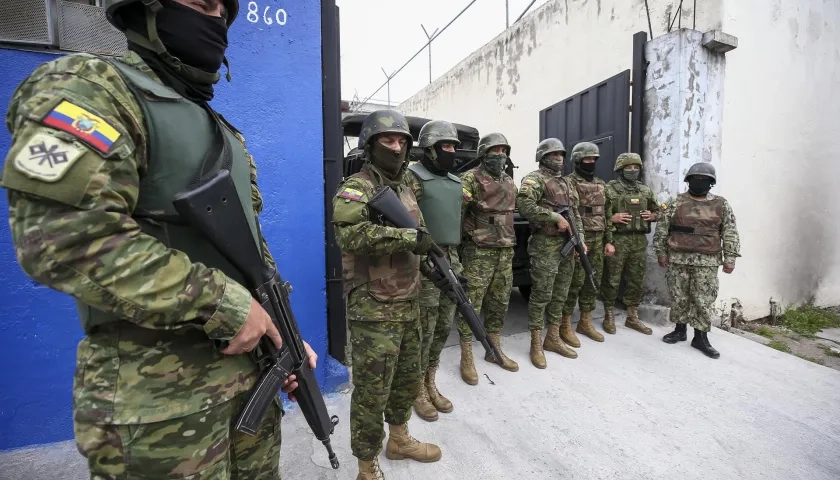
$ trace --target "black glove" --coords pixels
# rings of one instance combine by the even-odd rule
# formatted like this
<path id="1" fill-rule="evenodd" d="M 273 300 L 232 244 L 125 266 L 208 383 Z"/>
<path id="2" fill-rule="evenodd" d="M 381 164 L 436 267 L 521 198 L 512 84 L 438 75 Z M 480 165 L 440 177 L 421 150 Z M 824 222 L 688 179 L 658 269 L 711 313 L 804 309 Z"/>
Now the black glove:
<path id="1" fill-rule="evenodd" d="M 451 288 L 449 281 L 445 276 L 441 274 L 436 270 L 432 270 L 430 273 L 429 278 L 437 288 L 443 291 L 449 291 Z"/>
<path id="2" fill-rule="evenodd" d="M 467 289 L 468 284 L 468 280 L 466 277 L 456 274 L 455 275 L 456 279 L 458 280 L 462 288 Z"/>
<path id="3" fill-rule="evenodd" d="M 422 255 L 427 253 L 431 249 L 434 244 L 433 239 L 430 234 L 425 233 L 417 229 L 417 246 L 411 251 L 417 255 Z"/>

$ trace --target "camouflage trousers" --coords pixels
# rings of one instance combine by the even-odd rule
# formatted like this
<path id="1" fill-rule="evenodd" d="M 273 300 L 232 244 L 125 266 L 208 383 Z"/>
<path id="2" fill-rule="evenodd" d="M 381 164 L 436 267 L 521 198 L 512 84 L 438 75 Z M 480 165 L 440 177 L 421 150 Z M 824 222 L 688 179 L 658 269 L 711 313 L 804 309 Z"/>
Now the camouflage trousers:
<path id="1" fill-rule="evenodd" d="M 411 411 L 422 377 L 420 368 L 422 335 L 420 323 L 416 315 L 414 321 L 375 322 L 350 320 L 354 389 L 351 397 L 350 420 L 352 455 L 362 460 L 372 460 L 380 453 L 385 435 L 383 421 L 393 425 L 405 424 L 410 418 Z"/>
<path id="2" fill-rule="evenodd" d="M 687 323 L 695 329 L 706 332 L 710 331 L 714 312 L 714 303 L 717 298 L 719 286 L 718 267 L 671 264 L 668 269 L 666 277 L 671 299 L 670 320 L 675 323 Z"/>
<path id="3" fill-rule="evenodd" d="M 613 244 L 615 248 L 614 256 L 604 258 L 604 272 L 601 283 L 601 293 L 605 307 L 614 307 L 617 297 L 620 283 L 623 277 L 626 282 L 623 297 L 623 303 L 629 307 L 638 307 L 642 298 L 646 273 L 646 264 L 648 240 L 644 233 L 633 233 L 631 234 L 613 234 Z"/>
<path id="4" fill-rule="evenodd" d="M 563 237 L 550 237 L 544 234 L 538 233 L 531 235 L 528 244 L 528 252 L 530 260 L 530 272 L 532 280 L 532 290 L 528 304 L 529 330 L 541 330 L 545 322 L 550 325 L 559 324 L 567 294 L 570 286 L 575 265 L 573 252 L 566 258 L 561 257 L 561 250 L 566 241 Z"/>
<path id="5" fill-rule="evenodd" d="M 595 308 L 596 297 L 598 293 L 587 279 L 579 258 L 576 258 L 573 276 L 563 310 L 564 315 L 570 315 L 574 312 L 576 304 L 579 304 L 580 312 L 592 312 Z M 603 232 L 599 231 L 595 232 L 585 231 L 585 240 L 588 250 L 588 257 L 595 274 L 595 284 L 600 285 L 603 267 L 604 251 Z"/>
<path id="6" fill-rule="evenodd" d="M 484 325 L 487 333 L 499 333 L 503 330 L 505 316 L 507 312 L 513 280 L 512 265 L 514 251 L 513 247 L 491 248 L 481 248 L 468 241 L 461 250 L 461 262 L 463 266 L 463 276 L 468 278 L 467 295 L 473 304 L 476 311 L 480 315 L 484 306 Z M 472 333 L 468 325 L 461 315 L 457 315 L 456 324 L 461 340 L 472 340 Z"/>
<path id="7" fill-rule="evenodd" d="M 456 305 L 429 280 L 424 277 L 422 281 L 422 290 L 420 296 L 420 318 L 423 331 L 423 342 L 421 356 L 421 372 L 425 372 L 429 366 L 438 367 L 440 355 L 451 330 Z M 458 255 L 456 246 L 440 246 L 446 252 L 454 274 L 461 274 L 463 270 Z"/>
<path id="8" fill-rule="evenodd" d="M 91 480 L 166 479 L 214 480 L 273 480 L 281 478 L 279 470 L 282 410 L 278 399 L 269 407 L 256 434 L 252 436 L 234 430 L 232 424 L 249 394 L 241 394 L 226 402 L 196 413 L 173 419 L 149 424 L 124 425 L 83 423 L 76 419 L 74 427 L 78 451 L 88 459 Z"/>

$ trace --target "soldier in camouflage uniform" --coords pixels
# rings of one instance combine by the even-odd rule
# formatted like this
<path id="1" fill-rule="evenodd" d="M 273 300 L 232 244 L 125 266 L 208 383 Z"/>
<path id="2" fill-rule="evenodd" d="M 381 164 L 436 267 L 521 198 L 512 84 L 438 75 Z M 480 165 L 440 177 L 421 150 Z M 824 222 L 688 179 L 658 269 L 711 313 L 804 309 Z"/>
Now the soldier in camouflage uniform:
<path id="1" fill-rule="evenodd" d="M 503 171 L 511 148 L 501 133 L 491 133 L 478 140 L 477 157 L 482 163 L 462 176 L 463 211 L 461 260 L 464 274 L 468 281 L 466 291 L 477 312 L 481 312 L 484 304 L 484 323 L 490 341 L 497 346 L 503 357 L 504 369 L 515 372 L 519 369 L 518 364 L 505 355 L 501 348 L 500 337 L 508 307 L 513 277 L 512 268 L 515 240 L 513 215 L 515 208 L 516 187 L 512 178 Z M 472 355 L 472 333 L 463 317 L 458 314 L 456 323 L 460 338 L 461 354 L 460 368 L 462 379 L 470 385 L 477 385 L 478 378 Z M 484 361 L 493 362 L 492 357 L 485 353 Z"/>
<path id="2" fill-rule="evenodd" d="M 408 164 L 407 155 L 413 140 L 404 116 L 393 110 L 381 110 L 369 114 L 362 126 L 357 147 L 364 151 L 365 162 L 361 170 L 340 184 L 333 199 L 333 214 L 337 243 L 342 252 L 344 291 L 351 340 L 354 389 L 351 400 L 351 448 L 359 463 L 358 480 L 383 478 L 377 459 L 384 438 L 383 417 L 390 427 L 385 457 L 393 460 L 411 458 L 425 463 L 440 460 L 441 450 L 435 445 L 419 442 L 409 435 L 407 424 L 423 375 L 420 368 L 422 341 L 419 299 L 421 288 L 420 255 L 426 254 L 434 244 L 411 188 L 404 184 L 403 176 Z M 403 229 L 383 225 L 370 215 L 367 203 L 380 185 L 394 190 L 420 229 Z"/>
<path id="3" fill-rule="evenodd" d="M 694 327 L 694 336 L 690 345 L 712 358 L 719 358 L 719 352 L 710 345 L 708 338 L 714 312 L 713 304 L 717 297 L 719 284 L 718 269 L 722 264 L 724 273 L 730 274 L 734 270 L 736 258 L 740 256 L 740 243 L 734 213 L 726 198 L 709 193 L 716 180 L 715 168 L 710 164 L 701 162 L 691 166 L 683 180 L 688 183 L 688 191 L 678 195 L 676 199 L 662 206 L 653 241 L 653 246 L 660 266 L 667 269 L 667 280 L 672 301 L 671 318 L 676 324 L 675 330 L 662 338 L 664 342 L 671 344 L 687 340 L 687 323 Z"/>
<path id="4" fill-rule="evenodd" d="M 566 177 L 577 193 L 580 204 L 580 214 L 582 219 L 590 263 L 595 273 L 596 286 L 600 282 L 604 256 L 611 256 L 614 252 L 612 245 L 612 232 L 606 228 L 605 207 L 605 181 L 594 176 L 595 164 L 600 155 L 597 145 L 589 142 L 580 142 L 573 149 L 571 158 L 576 170 Z M 563 310 L 563 325 L 570 323 L 576 304 L 579 304 L 581 316 L 575 331 L 599 342 L 604 342 L 604 337 L 592 326 L 591 313 L 595 308 L 595 304 L 597 292 L 585 277 L 585 273 L 579 259 L 577 258 L 572 281 Z M 580 341 L 571 329 L 560 331 L 564 341 L 575 348 L 580 347 Z"/>
<path id="5" fill-rule="evenodd" d="M 569 224 L 557 211 L 562 207 L 571 206 L 580 240 L 585 244 L 583 225 L 578 211 L 579 205 L 576 191 L 569 186 L 562 177 L 563 165 L 566 151 L 560 139 L 551 138 L 541 141 L 536 150 L 536 158 L 539 168 L 524 177 L 517 196 L 517 207 L 521 215 L 528 220 L 531 226 L 531 234 L 528 244 L 533 289 L 528 303 L 529 327 L 531 334 L 530 358 L 536 368 L 547 368 L 543 348 L 569 358 L 577 358 L 577 353 L 566 345 L 560 336 L 562 310 L 571 281 L 574 268 L 574 255 L 562 257 L 561 250 L 569 238 Z M 544 322 L 548 324 L 548 332 L 545 341 L 541 344 L 541 332 Z M 561 326 L 571 332 L 571 320 Z"/>
<path id="6" fill-rule="evenodd" d="M 460 145 L 455 126 L 448 122 L 439 120 L 426 123 L 420 131 L 418 144 L 423 150 L 423 156 L 419 162 L 410 164 L 404 177 L 406 183 L 414 193 L 427 226 L 435 242 L 445 253 L 454 273 L 459 276 L 462 270 L 457 251 L 460 240 L 462 192 L 461 179 L 448 172 L 453 168 L 455 159 L 455 148 Z M 428 421 L 438 420 L 438 412 L 449 413 L 454 408 L 451 402 L 439 392 L 435 383 L 435 374 L 439 364 L 440 355 L 450 332 L 456 305 L 431 279 L 425 278 L 421 281 L 422 287 L 420 297 L 420 314 L 423 331 L 421 370 L 425 375 L 413 407 L 419 417 Z M 463 287 L 466 279 L 461 277 Z"/>
<path id="7" fill-rule="evenodd" d="M 277 399 L 253 437 L 234 430 L 232 424 L 258 377 L 258 370 L 248 354 L 266 333 L 279 348 L 281 340 L 268 315 L 243 285 L 244 279 L 198 230 L 179 222 L 172 204 L 174 194 L 187 189 L 203 172 L 205 153 L 220 155 L 218 139 L 228 142 L 231 159 L 228 169 L 243 204 L 251 235 L 271 267 L 276 267 L 257 223 L 263 201 L 256 183 L 256 167 L 240 133 L 208 107 L 224 59 L 228 28 L 238 14 L 238 1 L 118 0 L 107 9 L 108 20 L 127 34 L 129 50 L 113 58 L 80 53 L 63 56 L 41 65 L 14 91 L 5 120 L 13 139 L 2 171 L 2 186 L 8 190 L 11 232 L 20 266 L 34 281 L 75 297 L 84 336 L 78 347 L 73 393 L 75 439 L 79 450 L 87 459 L 92 478 L 279 478 L 281 404 Z M 220 352 L 213 343 L 228 342 Z M 283 391 L 297 387 L 293 381 Z"/>
<path id="8" fill-rule="evenodd" d="M 605 216 L 608 220 L 613 240 L 614 256 L 606 258 L 601 286 L 605 315 L 603 326 L 605 332 L 615 335 L 614 307 L 621 279 L 626 278 L 626 286 L 622 300 L 627 307 L 627 315 L 625 326 L 648 335 L 652 334 L 652 330 L 639 320 L 637 309 L 642 297 L 645 277 L 648 240 L 646 234 L 651 232 L 650 222 L 656 222 L 657 203 L 652 190 L 638 180 L 642 166 L 641 157 L 635 153 L 622 153 L 617 158 L 614 170 L 621 173 L 621 177 L 608 183 L 605 190 Z"/>

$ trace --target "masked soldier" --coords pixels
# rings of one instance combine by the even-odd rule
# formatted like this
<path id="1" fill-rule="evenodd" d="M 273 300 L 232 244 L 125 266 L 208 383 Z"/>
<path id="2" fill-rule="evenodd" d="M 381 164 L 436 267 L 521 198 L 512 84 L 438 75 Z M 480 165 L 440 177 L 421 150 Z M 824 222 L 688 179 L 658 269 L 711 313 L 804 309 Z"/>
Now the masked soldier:
<path id="1" fill-rule="evenodd" d="M 561 250 L 569 238 L 570 230 L 568 222 L 557 211 L 564 207 L 571 207 L 580 241 L 585 243 L 583 236 L 584 228 L 578 211 L 579 205 L 576 191 L 569 186 L 562 177 L 564 159 L 566 151 L 561 141 L 553 137 L 540 142 L 536 150 L 536 158 L 539 168 L 524 177 L 517 196 L 517 207 L 521 215 L 529 221 L 531 228 L 528 250 L 533 288 L 528 304 L 529 326 L 531 337 L 530 355 L 532 363 L 538 368 L 547 368 L 543 348 L 569 358 L 577 358 L 577 353 L 566 345 L 559 334 L 562 327 L 565 337 L 572 333 L 570 318 L 561 325 L 562 311 L 574 269 L 574 255 L 562 256 Z M 548 332 L 545 341 L 541 344 L 541 331 L 545 320 L 548 325 Z"/>
<path id="2" fill-rule="evenodd" d="M 465 241 L 462 245 L 461 253 L 464 275 L 468 281 L 467 294 L 478 313 L 485 303 L 485 326 L 489 339 L 499 350 L 503 358 L 504 369 L 514 372 L 518 371 L 518 365 L 501 351 L 500 337 L 508 307 L 513 277 L 512 268 L 515 240 L 513 215 L 515 210 L 516 188 L 512 178 L 503 171 L 511 148 L 501 133 L 491 133 L 480 139 L 477 151 L 481 164 L 467 172 L 462 177 L 463 210 L 462 235 Z M 476 385 L 478 380 L 472 354 L 472 334 L 465 320 L 458 314 L 457 324 L 461 347 L 461 377 L 467 384 Z M 492 356 L 485 354 L 485 361 L 493 362 Z"/>
<path id="3" fill-rule="evenodd" d="M 660 267 L 667 268 L 667 281 L 672 301 L 671 317 L 676 325 L 675 330 L 662 338 L 664 342 L 671 344 L 687 340 L 686 326 L 690 323 L 694 330 L 694 336 L 690 345 L 712 358 L 719 358 L 719 352 L 710 345 L 708 337 L 714 312 L 713 304 L 717 297 L 719 285 L 718 268 L 722 264 L 724 273 L 730 274 L 734 270 L 736 258 L 740 256 L 740 242 L 733 210 L 725 198 L 709 193 L 716 180 L 715 168 L 710 164 L 701 162 L 691 166 L 683 180 L 688 183 L 688 191 L 677 196 L 675 200 L 662 207 L 653 241 L 653 245 Z"/>
<path id="4" fill-rule="evenodd" d="M 408 153 L 413 141 L 403 114 L 390 110 L 381 110 L 369 114 L 363 123 L 357 147 L 364 152 L 365 162 L 361 170 L 340 184 L 333 199 L 333 218 L 338 246 L 342 252 L 344 291 L 351 340 L 354 389 L 351 400 L 351 448 L 359 463 L 358 480 L 382 478 L 377 458 L 384 438 L 383 417 L 390 427 L 385 457 L 393 460 L 409 458 L 424 462 L 440 460 L 441 452 L 437 446 L 419 442 L 409 435 L 407 424 L 423 375 L 420 368 L 422 339 L 419 304 L 421 287 L 420 256 L 427 253 L 434 244 L 412 190 L 404 184 L 403 176 L 408 164 Z M 367 203 L 380 185 L 392 188 L 421 229 L 402 229 L 384 225 L 370 215 Z"/>
<path id="5" fill-rule="evenodd" d="M 627 279 L 623 299 L 627 309 L 627 316 L 625 326 L 648 335 L 652 334 L 652 330 L 639 320 L 637 309 L 642 297 L 645 277 L 648 240 L 646 235 L 651 231 L 650 222 L 656 221 L 657 203 L 652 190 L 638 180 L 642 166 L 640 155 L 633 153 L 622 153 L 617 158 L 614 171 L 620 172 L 621 177 L 608 183 L 605 190 L 606 201 L 605 214 L 610 223 L 615 254 L 605 259 L 605 274 L 602 279 L 601 289 L 605 311 L 605 318 L 603 324 L 604 331 L 610 334 L 616 333 L 613 311 L 621 278 Z"/>
<path id="6" fill-rule="evenodd" d="M 571 158 L 576 170 L 566 177 L 569 182 L 577 192 L 580 204 L 580 213 L 584 229 L 589 260 L 595 273 L 595 283 L 599 284 L 602 271 L 604 254 L 610 257 L 613 253 L 611 233 L 606 227 L 605 210 L 605 181 L 594 176 L 595 165 L 600 155 L 598 147 L 591 142 L 580 142 L 573 149 Z M 604 342 L 604 337 L 592 326 L 591 313 L 595 308 L 595 302 L 597 293 L 591 284 L 585 277 L 585 273 L 579 259 L 577 258 L 572 281 L 563 311 L 563 324 L 570 322 L 576 304 L 579 304 L 581 314 L 576 331 L 598 342 Z M 565 342 L 576 348 L 580 346 L 580 341 L 570 329 L 567 335 L 560 334 Z"/>
<path id="7" fill-rule="evenodd" d="M 456 276 L 462 271 L 456 248 L 460 244 L 462 191 L 461 180 L 449 172 L 454 166 L 456 147 L 460 145 L 454 125 L 445 121 L 430 121 L 420 129 L 418 146 L 423 149 L 423 156 L 419 162 L 410 164 L 404 180 L 414 193 L 429 231 L 436 244 L 444 251 Z M 419 417 L 428 421 L 437 421 L 438 412 L 449 413 L 454 409 L 452 403 L 438 391 L 435 381 L 435 374 L 439 364 L 440 355 L 449 334 L 456 305 L 428 278 L 423 278 L 420 299 L 420 316 L 423 327 L 423 339 L 421 369 L 426 374 L 414 403 L 414 408 Z"/>
<path id="8" fill-rule="evenodd" d="M 237 0 L 116 0 L 107 8 L 107 19 L 128 37 L 128 51 L 111 58 L 82 53 L 60 57 L 37 68 L 15 91 L 6 116 L 13 140 L 4 167 L 1 184 L 9 191 L 11 233 L 21 267 L 33 280 L 75 297 L 85 336 L 79 345 L 74 390 L 74 428 L 77 447 L 87 459 L 92 478 L 279 478 L 280 400 L 268 411 L 254 437 L 231 428 L 259 374 L 248 354 L 266 333 L 279 348 L 281 339 L 267 314 L 243 285 L 244 279 L 198 230 L 181 221 L 172 204 L 174 194 L 189 189 L 205 172 L 205 156 L 215 164 L 226 143 L 230 156 L 225 163 L 245 209 L 249 235 L 261 248 L 268 266 L 276 267 L 257 222 L 263 201 L 255 181 L 256 167 L 239 132 L 209 106 L 225 55 L 228 29 L 238 15 Z M 228 342 L 220 351 L 213 342 Z"/>

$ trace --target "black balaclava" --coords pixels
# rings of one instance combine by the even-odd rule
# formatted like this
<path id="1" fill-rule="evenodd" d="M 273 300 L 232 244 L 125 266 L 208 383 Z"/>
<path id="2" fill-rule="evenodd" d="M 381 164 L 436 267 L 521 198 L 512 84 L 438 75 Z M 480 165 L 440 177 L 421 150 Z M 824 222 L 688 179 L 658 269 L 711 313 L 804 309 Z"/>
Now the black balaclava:
<path id="1" fill-rule="evenodd" d="M 585 163 L 581 160 L 576 167 L 576 172 L 586 179 L 591 181 L 594 176 L 595 166 L 597 161 L 590 163 Z"/>
<path id="2" fill-rule="evenodd" d="M 698 176 L 694 175 L 688 178 L 688 184 L 689 194 L 700 197 L 707 195 L 711 188 L 713 181 L 710 177 L 704 176 Z"/>

